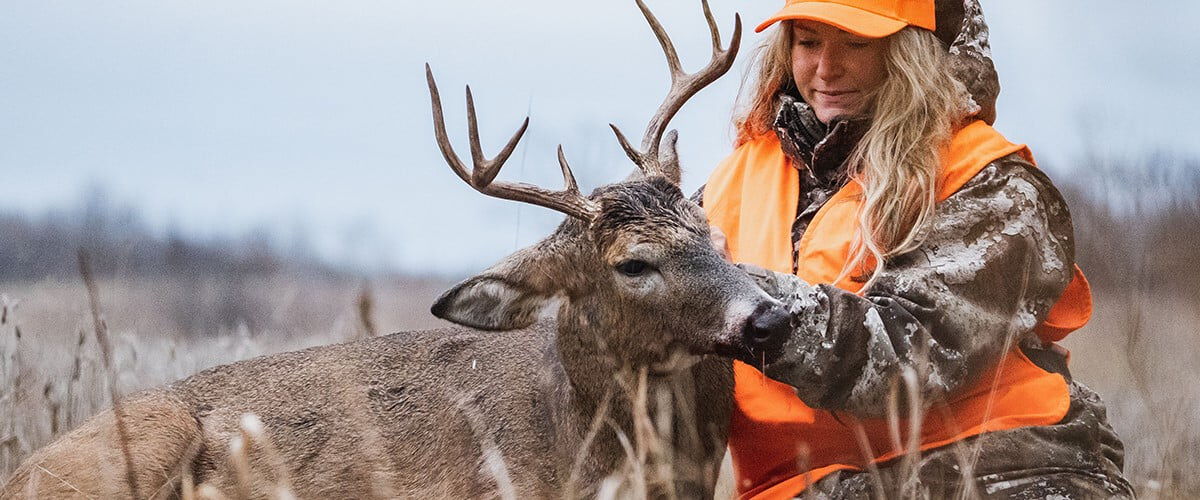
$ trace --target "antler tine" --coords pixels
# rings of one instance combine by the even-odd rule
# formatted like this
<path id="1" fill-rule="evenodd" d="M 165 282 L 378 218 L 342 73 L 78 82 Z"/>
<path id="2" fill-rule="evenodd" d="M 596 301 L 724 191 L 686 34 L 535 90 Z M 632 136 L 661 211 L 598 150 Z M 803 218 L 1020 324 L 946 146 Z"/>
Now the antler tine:
<path id="1" fill-rule="evenodd" d="M 719 30 L 707 1 L 708 0 L 702 0 L 702 6 L 706 21 L 710 29 L 712 48 L 714 54 L 719 54 L 721 51 Z M 740 31 L 734 34 L 734 43 L 738 42 L 737 38 L 740 38 Z M 735 14 L 735 18 L 740 26 L 740 15 Z"/>
<path id="2" fill-rule="evenodd" d="M 564 180 L 565 191 L 578 194 L 579 192 L 578 186 L 571 169 L 567 161 L 561 143 L 557 148 L 557 156 Z"/>
<path id="3" fill-rule="evenodd" d="M 429 65 L 427 62 L 425 66 L 428 85 L 432 103 L 433 122 L 436 140 L 445 160 L 456 174 L 465 182 L 472 183 L 471 178 L 464 164 L 454 152 L 449 140 L 446 129 L 440 95 Z"/>
<path id="4" fill-rule="evenodd" d="M 681 67 L 677 52 L 661 24 L 645 4 L 643 0 L 636 0 L 637 5 L 650 25 L 663 50 L 666 57 L 673 82 L 681 76 L 685 75 Z"/>
<path id="5" fill-rule="evenodd" d="M 521 126 L 497 155 L 491 160 L 486 159 L 483 154 L 478 131 L 477 118 L 472 95 L 469 86 L 466 86 L 466 92 L 470 147 L 474 166 L 472 173 L 472 185 L 479 187 L 490 185 L 498 174 L 500 169 L 511 154 L 527 129 L 529 121 L 528 116 L 524 119 Z"/>
<path id="6" fill-rule="evenodd" d="M 430 66 L 426 64 L 427 80 L 431 97 L 436 139 L 444 158 L 458 176 L 476 190 L 489 196 L 532 204 L 552 209 L 588 222 L 594 219 L 599 210 L 595 203 L 580 194 L 578 187 L 560 146 L 558 156 L 566 187 L 563 191 L 551 191 L 527 183 L 495 181 L 500 169 L 513 152 L 528 127 L 529 117 L 525 118 L 520 127 L 496 156 L 490 160 L 484 157 L 480 143 L 476 113 L 470 87 L 466 88 L 470 148 L 474 167 L 469 172 L 454 151 L 447 134 L 440 97 Z"/>
<path id="7" fill-rule="evenodd" d="M 679 176 L 677 165 L 668 164 L 659 154 L 659 147 L 669 122 L 687 100 L 728 71 L 731 67 L 740 46 L 741 28 L 740 15 L 735 15 L 735 27 L 728 49 L 721 49 L 719 30 L 706 0 L 701 1 L 712 42 L 713 55 L 708 65 L 695 73 L 689 74 L 683 72 L 679 63 L 677 54 L 665 30 L 641 0 L 636 0 L 639 6 L 663 48 L 671 74 L 672 82 L 670 90 L 648 125 L 641 144 L 642 151 L 635 149 L 615 125 L 611 125 L 620 144 L 627 154 L 647 175 L 658 174 L 678 182 Z"/>

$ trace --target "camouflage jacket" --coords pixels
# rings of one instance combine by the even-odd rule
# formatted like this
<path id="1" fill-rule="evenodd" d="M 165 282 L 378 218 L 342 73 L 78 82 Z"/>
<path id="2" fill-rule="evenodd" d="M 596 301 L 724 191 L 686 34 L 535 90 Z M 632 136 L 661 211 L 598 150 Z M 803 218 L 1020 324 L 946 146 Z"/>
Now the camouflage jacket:
<path id="1" fill-rule="evenodd" d="M 799 398 L 813 407 L 863 416 L 886 415 L 888 387 L 904 367 L 920 368 L 923 401 L 942 400 L 971 385 L 1018 341 L 1028 349 L 1043 347 L 1032 330 L 1042 320 L 1072 277 L 1074 254 L 1070 216 L 1060 194 L 1042 172 L 1016 154 L 994 161 L 954 194 L 939 204 L 918 248 L 888 259 L 876 283 L 862 295 L 824 284 L 811 285 L 792 275 L 749 269 L 763 289 L 785 301 L 799 321 L 778 360 L 767 366 L 767 375 L 796 387 Z M 803 101 L 783 95 L 775 125 L 783 150 L 794 160 L 800 180 L 798 215 L 792 226 L 792 241 L 797 244 L 820 207 L 847 182 L 845 159 L 867 125 L 861 120 L 837 120 L 826 129 Z"/>
<path id="2" fill-rule="evenodd" d="M 866 416 L 883 416 L 890 384 L 904 367 L 921 363 L 923 401 L 938 401 L 977 381 L 984 370 L 995 365 L 1014 341 L 1030 349 L 1043 347 L 1031 329 L 1042 320 L 1069 281 L 1074 260 L 1071 221 L 1063 199 L 1045 175 L 1016 154 L 995 161 L 938 206 L 918 248 L 889 259 L 875 284 L 861 296 L 830 285 L 811 285 L 791 274 L 774 273 L 752 266 L 743 266 L 767 292 L 787 303 L 798 322 L 780 357 L 766 367 L 766 375 L 795 387 L 800 398 L 812 407 Z M 797 98 L 782 94 L 775 126 L 782 146 L 800 172 L 799 204 L 791 235 L 797 245 L 815 214 L 848 180 L 844 159 L 867 126 L 862 120 L 840 120 L 827 126 L 816 120 L 809 106 Z"/>

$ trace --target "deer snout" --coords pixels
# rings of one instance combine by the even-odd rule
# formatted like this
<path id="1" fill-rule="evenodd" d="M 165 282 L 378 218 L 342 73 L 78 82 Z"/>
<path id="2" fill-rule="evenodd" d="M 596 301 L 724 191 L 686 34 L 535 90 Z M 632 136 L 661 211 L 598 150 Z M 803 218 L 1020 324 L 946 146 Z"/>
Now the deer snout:
<path id="1" fill-rule="evenodd" d="M 790 315 L 782 305 L 774 301 L 760 303 L 748 317 L 743 327 L 742 336 L 743 343 L 754 353 L 762 353 L 766 358 L 778 353 L 791 330 Z"/>

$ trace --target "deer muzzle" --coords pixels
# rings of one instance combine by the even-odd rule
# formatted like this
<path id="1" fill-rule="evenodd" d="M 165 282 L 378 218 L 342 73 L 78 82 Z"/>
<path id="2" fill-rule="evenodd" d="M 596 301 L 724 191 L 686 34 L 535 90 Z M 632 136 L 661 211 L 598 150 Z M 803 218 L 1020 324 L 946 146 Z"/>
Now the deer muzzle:
<path id="1" fill-rule="evenodd" d="M 753 353 L 755 358 L 764 358 L 768 362 L 779 355 L 780 350 L 791 331 L 791 318 L 786 309 L 776 301 L 765 301 L 759 303 L 755 309 L 747 318 L 742 330 L 742 343 Z"/>

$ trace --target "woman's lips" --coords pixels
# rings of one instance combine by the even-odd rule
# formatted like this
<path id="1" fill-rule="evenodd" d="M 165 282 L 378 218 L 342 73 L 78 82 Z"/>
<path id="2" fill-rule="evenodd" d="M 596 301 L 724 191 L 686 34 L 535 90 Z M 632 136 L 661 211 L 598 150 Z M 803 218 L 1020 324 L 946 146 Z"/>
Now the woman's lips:
<path id="1" fill-rule="evenodd" d="M 814 92 L 821 102 L 827 105 L 852 105 L 858 102 L 859 91 L 824 91 L 818 90 Z"/>
<path id="2" fill-rule="evenodd" d="M 838 98 L 852 95 L 857 94 L 857 91 L 848 90 L 840 91 L 827 91 L 817 90 L 814 92 L 826 98 Z"/>

